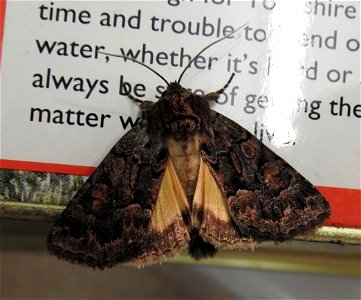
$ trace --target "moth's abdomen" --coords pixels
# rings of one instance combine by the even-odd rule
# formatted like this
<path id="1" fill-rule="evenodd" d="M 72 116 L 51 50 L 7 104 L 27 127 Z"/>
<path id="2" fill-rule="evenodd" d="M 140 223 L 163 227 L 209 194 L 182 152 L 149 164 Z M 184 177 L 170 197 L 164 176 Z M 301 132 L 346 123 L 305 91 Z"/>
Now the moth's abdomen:
<path id="1" fill-rule="evenodd" d="M 170 158 L 173 164 L 175 170 L 183 188 L 188 200 L 190 206 L 191 208 L 192 201 L 196 186 L 197 182 L 200 163 L 199 138 L 200 136 L 196 135 L 188 139 L 182 140 L 177 140 L 170 138 L 167 139 L 167 144 Z"/>

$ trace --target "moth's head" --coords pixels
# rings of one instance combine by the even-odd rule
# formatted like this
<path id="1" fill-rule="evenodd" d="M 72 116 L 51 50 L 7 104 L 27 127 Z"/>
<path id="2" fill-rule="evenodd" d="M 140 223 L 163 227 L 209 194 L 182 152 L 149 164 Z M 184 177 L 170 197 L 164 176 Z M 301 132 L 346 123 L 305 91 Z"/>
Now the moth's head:
<path id="1" fill-rule="evenodd" d="M 195 135 L 202 131 L 207 131 L 211 113 L 208 102 L 216 100 L 226 87 L 227 88 L 234 75 L 234 72 L 230 79 L 222 89 L 206 95 L 202 97 L 191 92 L 183 88 L 180 84 L 182 78 L 186 71 L 199 56 L 208 48 L 225 39 L 230 37 L 236 32 L 248 24 L 244 24 L 230 33 L 213 42 L 205 47 L 192 58 L 183 70 L 176 82 L 169 83 L 163 76 L 151 67 L 136 59 L 125 55 L 119 55 L 103 52 L 98 52 L 105 55 L 110 56 L 120 57 L 126 60 L 128 59 L 150 70 L 163 80 L 167 84 L 167 88 L 163 93 L 161 99 L 155 103 L 148 101 L 140 101 L 134 98 L 137 102 L 141 102 L 142 116 L 147 123 L 148 130 L 154 133 L 162 133 L 176 139 L 185 139 Z"/>
<path id="2" fill-rule="evenodd" d="M 164 129 L 165 134 L 177 139 L 184 139 L 195 135 L 204 129 L 205 123 L 209 118 L 210 108 L 207 100 L 200 96 L 192 93 L 184 88 L 178 82 L 171 82 L 163 93 L 161 99 L 156 104 L 159 108 L 160 113 L 159 117 Z"/>

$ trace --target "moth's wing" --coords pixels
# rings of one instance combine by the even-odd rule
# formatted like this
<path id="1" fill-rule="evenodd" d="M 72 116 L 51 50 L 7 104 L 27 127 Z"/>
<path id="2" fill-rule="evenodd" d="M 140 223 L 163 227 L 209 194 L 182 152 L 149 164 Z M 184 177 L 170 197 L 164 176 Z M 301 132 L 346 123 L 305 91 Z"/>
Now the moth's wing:
<path id="1" fill-rule="evenodd" d="M 203 240 L 211 244 L 216 248 L 229 249 L 243 249 L 254 248 L 254 242 L 252 238 L 241 235 L 229 212 L 229 210 L 225 195 L 218 185 L 208 164 L 202 158 L 201 160 L 198 179 L 192 206 L 192 225 L 199 230 L 198 231 Z M 190 252 L 193 257 L 197 258 L 196 254 L 200 252 L 192 249 L 192 244 L 190 244 Z M 201 258 L 211 256 L 206 251 L 206 255 L 202 254 Z"/>
<path id="2" fill-rule="evenodd" d="M 169 195 L 164 195 L 164 189 L 168 188 L 162 183 L 167 171 L 168 151 L 159 136 L 150 136 L 142 125 L 138 124 L 119 140 L 92 175 L 88 179 L 62 213 L 51 230 L 48 237 L 48 251 L 63 259 L 73 262 L 99 268 L 110 267 L 118 263 L 128 263 L 138 265 L 143 265 L 161 260 L 167 255 L 174 254 L 187 244 L 188 233 L 181 216 L 180 208 Z"/>
<path id="3" fill-rule="evenodd" d="M 203 136 L 200 144 L 202 157 L 207 163 L 213 176 L 222 192 L 228 205 L 229 212 L 242 237 L 258 241 L 272 240 L 279 241 L 290 239 L 299 234 L 305 233 L 321 225 L 324 220 L 330 216 L 329 204 L 319 192 L 309 182 L 284 160 L 264 145 L 249 132 L 241 126 L 220 114 L 212 111 L 212 127 Z"/>

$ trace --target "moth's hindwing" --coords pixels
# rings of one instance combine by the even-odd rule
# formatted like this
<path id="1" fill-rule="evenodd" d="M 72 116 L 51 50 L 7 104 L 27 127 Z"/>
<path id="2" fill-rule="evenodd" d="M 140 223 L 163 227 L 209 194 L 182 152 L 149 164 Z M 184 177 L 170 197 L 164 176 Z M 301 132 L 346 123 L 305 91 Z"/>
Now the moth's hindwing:
<path id="1" fill-rule="evenodd" d="M 172 179 L 167 172 L 168 151 L 158 135 L 150 136 L 144 127 L 138 124 L 123 137 L 116 144 L 68 205 L 56 222 L 48 236 L 48 251 L 62 259 L 77 263 L 99 268 L 110 267 L 118 263 L 128 263 L 141 265 L 161 260 L 165 255 L 169 255 L 179 251 L 187 243 L 188 235 L 187 229 L 182 221 L 180 209 L 176 204 L 168 202 L 169 196 L 164 195 L 167 191 L 167 185 Z"/>
<path id="2" fill-rule="evenodd" d="M 271 240 L 276 242 L 290 239 L 299 234 L 305 233 L 321 225 L 324 220 L 330 216 L 329 204 L 319 192 L 310 183 L 285 161 L 264 145 L 249 132 L 241 126 L 222 115 L 212 111 L 212 127 L 208 134 L 203 135 L 200 147 L 202 157 L 207 163 L 213 176 L 224 196 L 230 214 L 239 231 L 240 236 L 246 238 L 257 241 Z"/>
<path id="3" fill-rule="evenodd" d="M 212 244 L 218 249 L 254 249 L 254 242 L 252 238 L 241 234 L 236 225 L 233 221 L 229 211 L 227 202 L 224 193 L 218 185 L 211 172 L 210 168 L 202 158 L 199 171 L 198 180 L 192 206 L 192 225 L 197 228 L 201 237 L 206 241 Z"/>

